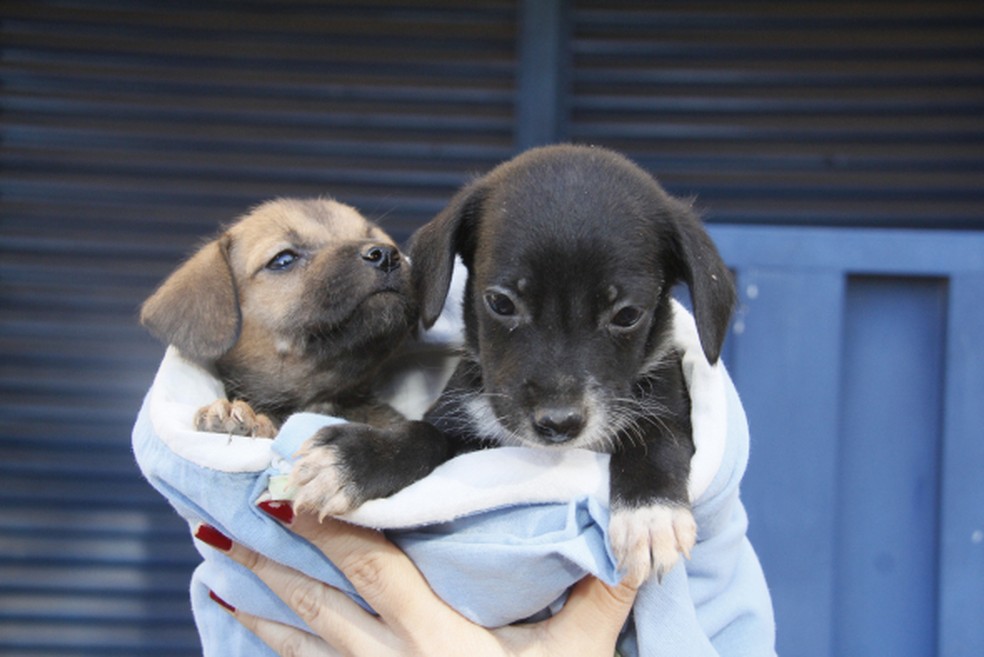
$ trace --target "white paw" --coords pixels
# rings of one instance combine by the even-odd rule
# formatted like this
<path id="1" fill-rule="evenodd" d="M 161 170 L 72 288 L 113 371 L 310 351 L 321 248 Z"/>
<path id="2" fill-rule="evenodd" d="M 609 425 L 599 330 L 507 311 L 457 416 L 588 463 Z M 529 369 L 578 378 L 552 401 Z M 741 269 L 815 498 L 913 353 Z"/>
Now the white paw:
<path id="1" fill-rule="evenodd" d="M 262 438 L 272 438 L 276 436 L 277 430 L 273 422 L 265 415 L 257 413 L 246 402 L 239 400 L 231 402 L 226 399 L 218 399 L 211 404 L 201 408 L 195 413 L 194 424 L 196 430 L 201 431 Z"/>
<path id="2" fill-rule="evenodd" d="M 652 505 L 634 508 L 620 508 L 613 511 L 610 522 L 609 531 L 613 554 L 626 581 L 636 586 L 640 585 L 654 574 L 660 579 L 675 566 L 681 553 L 688 558 L 696 541 L 697 527 L 689 507 L 668 503 L 656 503 Z"/>
<path id="3" fill-rule="evenodd" d="M 292 505 L 295 511 L 307 511 L 315 513 L 321 521 L 327 516 L 340 516 L 354 509 L 356 505 L 346 491 L 350 484 L 349 478 L 340 465 L 335 446 L 320 444 L 313 440 L 308 440 L 300 449 L 289 476 L 288 489 L 292 491 L 294 496 Z"/>

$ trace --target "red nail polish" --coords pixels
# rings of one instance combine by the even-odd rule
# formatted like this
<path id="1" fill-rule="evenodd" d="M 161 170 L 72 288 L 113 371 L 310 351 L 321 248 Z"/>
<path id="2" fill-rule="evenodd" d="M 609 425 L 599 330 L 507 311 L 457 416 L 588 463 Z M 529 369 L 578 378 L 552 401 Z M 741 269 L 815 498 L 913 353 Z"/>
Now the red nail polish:
<path id="1" fill-rule="evenodd" d="M 290 501 L 268 500 L 257 504 L 257 507 L 265 513 L 282 523 L 288 525 L 292 523 L 294 519 L 294 514 Z"/>
<path id="2" fill-rule="evenodd" d="M 232 605 L 225 601 L 212 591 L 210 589 L 209 593 L 209 597 L 215 602 L 227 610 L 232 613 L 236 613 L 236 608 L 232 606 Z"/>
<path id="3" fill-rule="evenodd" d="M 199 540 L 219 550 L 226 552 L 230 550 L 232 546 L 232 541 L 227 537 L 216 529 L 206 524 L 200 524 L 196 530 L 194 536 Z"/>

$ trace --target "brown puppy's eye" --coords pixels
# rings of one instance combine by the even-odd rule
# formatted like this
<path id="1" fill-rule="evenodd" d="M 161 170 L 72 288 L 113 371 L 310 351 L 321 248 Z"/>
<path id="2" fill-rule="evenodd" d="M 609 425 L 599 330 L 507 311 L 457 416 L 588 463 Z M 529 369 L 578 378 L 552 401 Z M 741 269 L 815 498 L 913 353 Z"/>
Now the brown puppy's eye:
<path id="1" fill-rule="evenodd" d="M 485 295 L 485 300 L 488 307 L 494 314 L 505 317 L 509 317 L 515 315 L 517 311 L 515 304 L 509 297 L 504 294 L 495 292 L 490 292 Z"/>
<path id="2" fill-rule="evenodd" d="M 285 250 L 280 252 L 269 261 L 266 266 L 266 269 L 274 271 L 281 271 L 286 270 L 293 266 L 300 257 L 300 255 L 294 251 L 290 250 Z"/>
<path id="3" fill-rule="evenodd" d="M 615 313 L 611 320 L 611 324 L 617 328 L 626 329 L 634 327 L 643 318 L 643 311 L 637 307 L 631 306 L 626 306 Z"/>

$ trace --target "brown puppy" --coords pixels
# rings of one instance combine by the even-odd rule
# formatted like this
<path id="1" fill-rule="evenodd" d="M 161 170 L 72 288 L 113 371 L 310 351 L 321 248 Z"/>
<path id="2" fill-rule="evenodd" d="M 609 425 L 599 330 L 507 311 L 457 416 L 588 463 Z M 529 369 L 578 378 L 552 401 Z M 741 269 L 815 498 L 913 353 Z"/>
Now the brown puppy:
<path id="1" fill-rule="evenodd" d="M 390 237 L 351 207 L 328 199 L 280 199 L 261 204 L 192 256 L 142 306 L 140 321 L 154 336 L 176 347 L 187 358 L 211 369 L 225 385 L 227 397 L 201 409 L 194 420 L 198 430 L 271 437 L 279 424 L 293 411 L 312 410 L 374 425 L 385 425 L 404 419 L 394 409 L 374 398 L 368 388 L 373 375 L 417 325 L 417 312 L 404 259 Z"/>

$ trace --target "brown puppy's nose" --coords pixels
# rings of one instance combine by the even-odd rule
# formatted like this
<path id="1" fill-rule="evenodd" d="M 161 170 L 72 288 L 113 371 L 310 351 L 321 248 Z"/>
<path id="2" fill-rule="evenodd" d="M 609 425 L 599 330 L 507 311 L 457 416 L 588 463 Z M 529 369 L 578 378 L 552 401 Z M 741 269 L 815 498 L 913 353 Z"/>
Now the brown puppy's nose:
<path id="1" fill-rule="evenodd" d="M 584 428 L 585 422 L 584 417 L 578 409 L 571 407 L 546 407 L 536 410 L 533 417 L 533 426 L 538 435 L 553 443 L 563 443 L 572 440 L 578 436 Z"/>
<path id="2" fill-rule="evenodd" d="M 385 245 L 372 245 L 364 250 L 361 255 L 364 260 L 371 265 L 387 273 L 400 267 L 400 253 L 396 247 Z"/>

